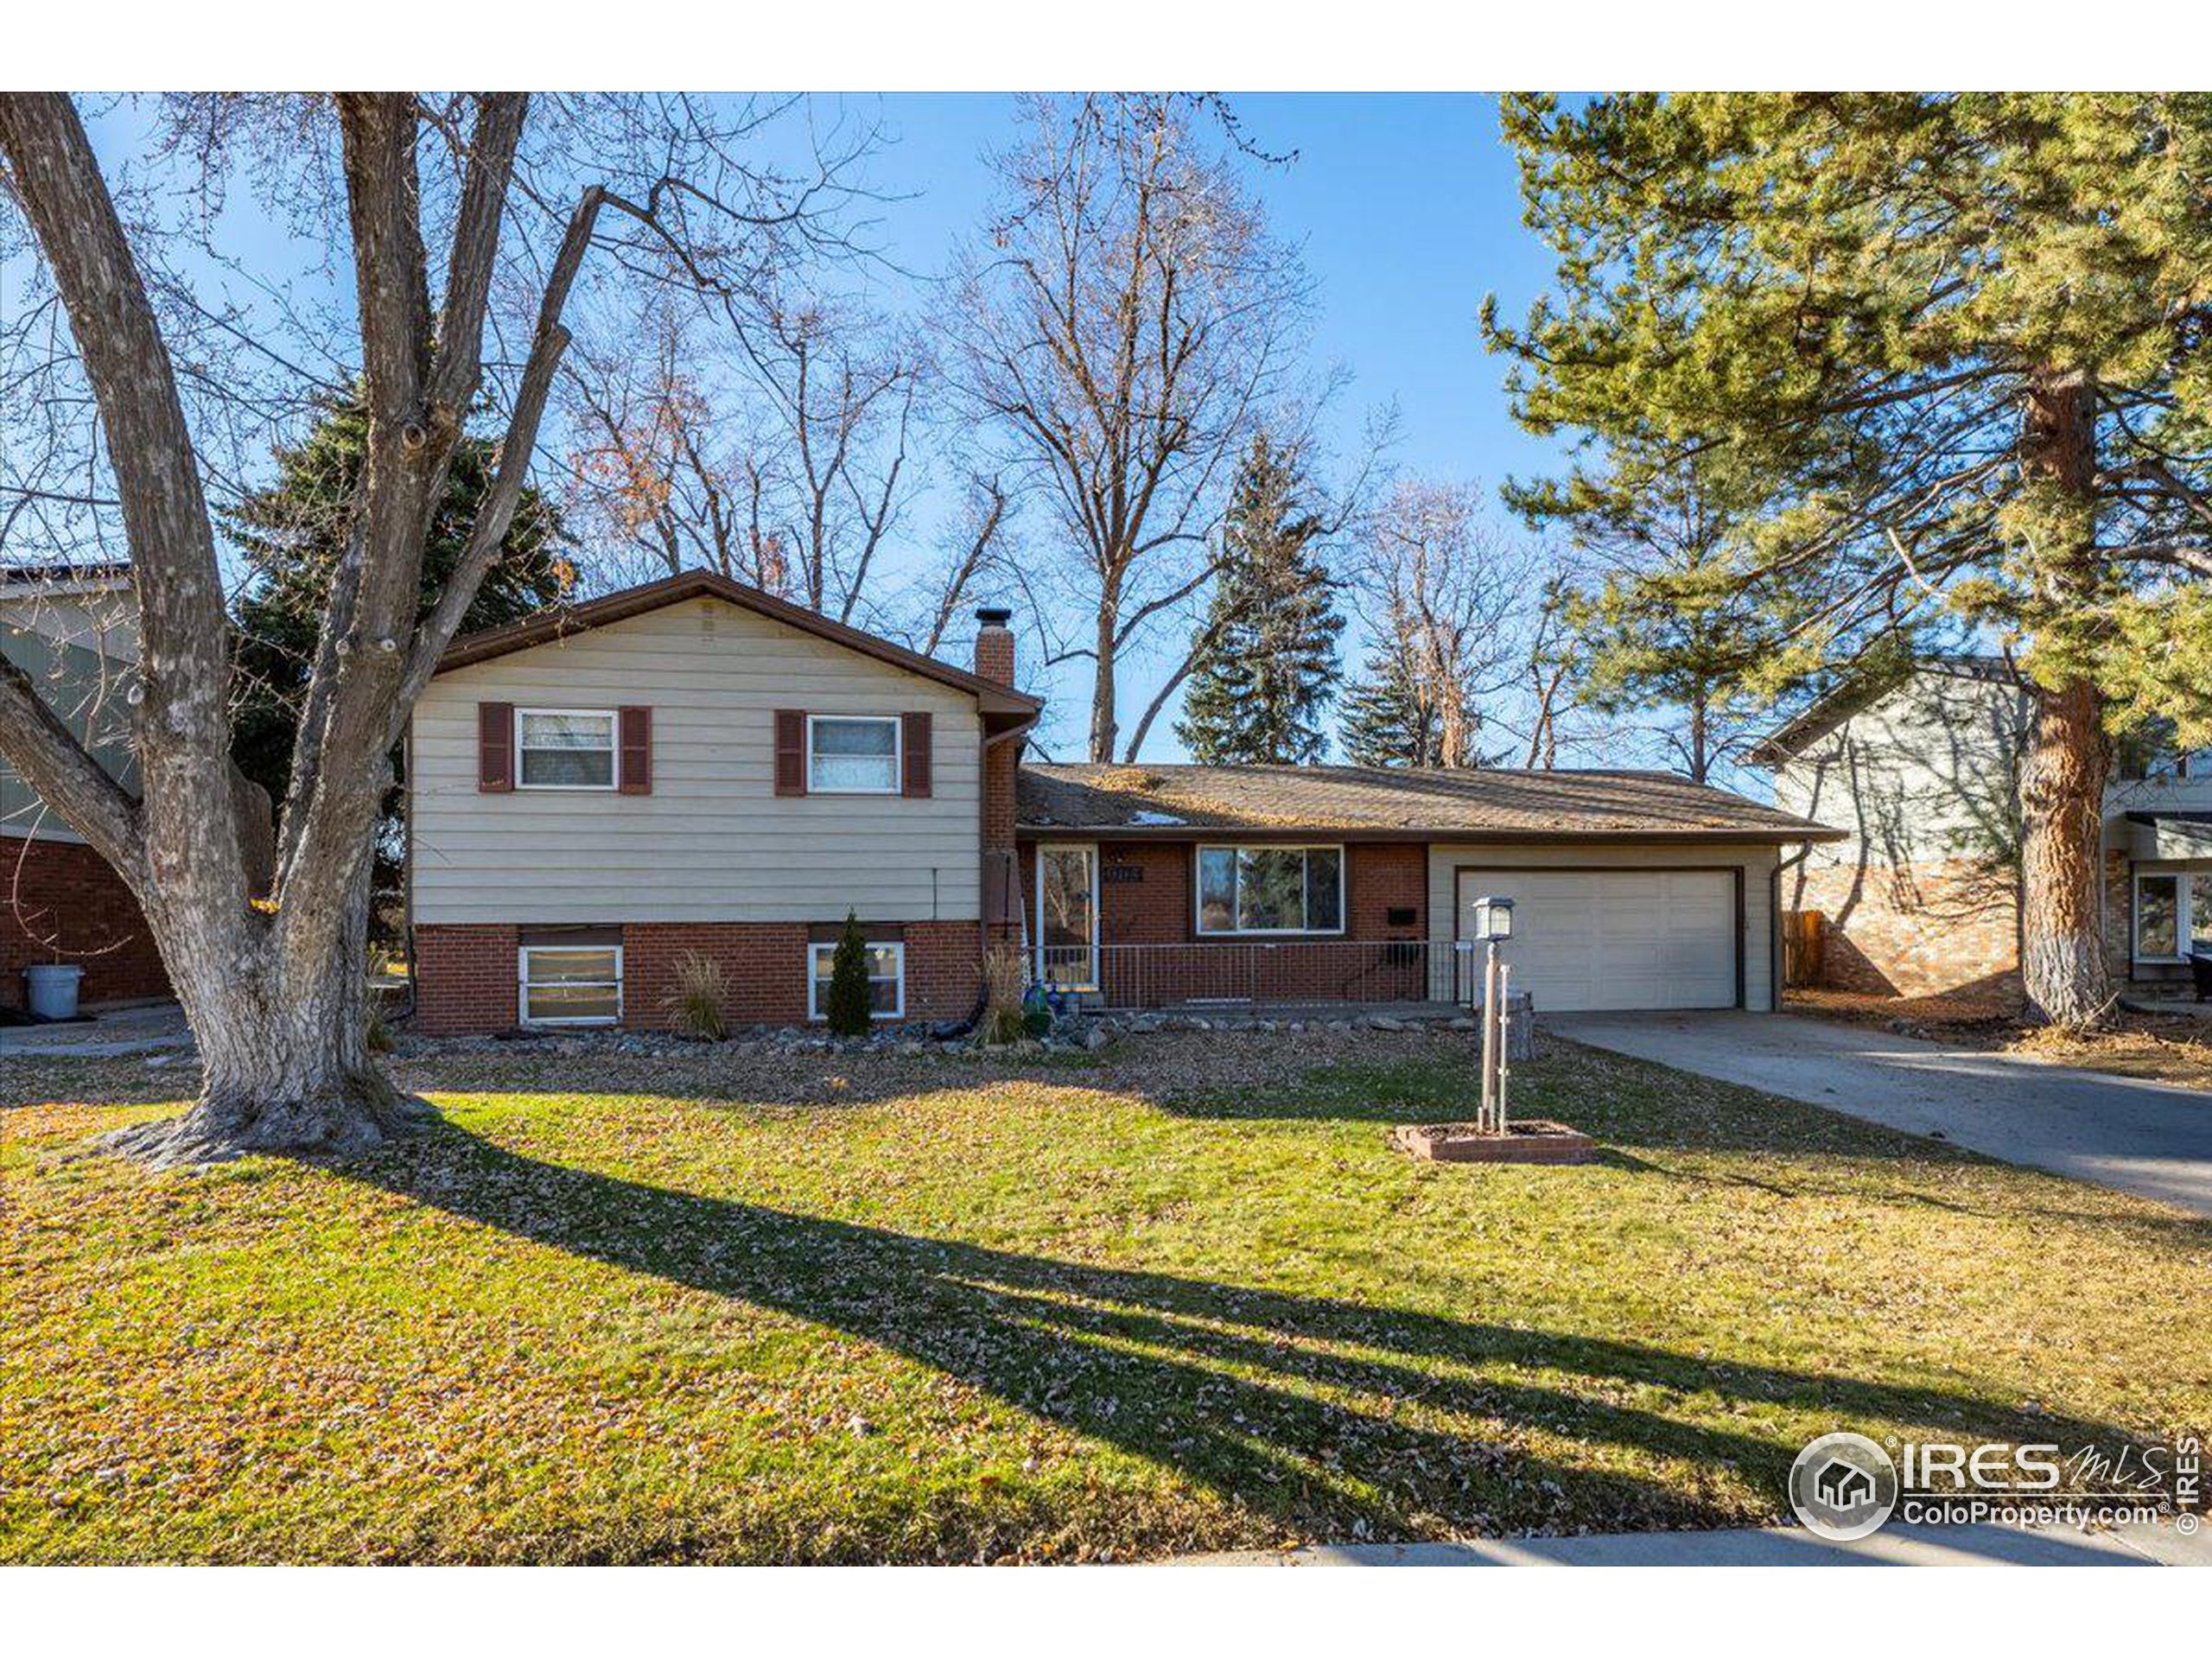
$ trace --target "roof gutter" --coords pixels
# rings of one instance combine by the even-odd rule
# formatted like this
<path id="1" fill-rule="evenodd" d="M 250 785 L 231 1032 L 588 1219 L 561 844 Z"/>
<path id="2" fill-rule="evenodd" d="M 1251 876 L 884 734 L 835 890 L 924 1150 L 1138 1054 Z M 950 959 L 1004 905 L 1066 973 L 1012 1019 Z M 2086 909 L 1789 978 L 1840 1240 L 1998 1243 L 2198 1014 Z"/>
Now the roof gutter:
<path id="1" fill-rule="evenodd" d="M 1017 823 L 1017 835 L 1033 837 L 1072 836 L 1108 839 L 1174 841 L 1230 836 L 1249 840 L 1311 840 L 1318 835 L 1346 841 L 1484 843 L 1545 843 L 1633 842 L 1789 844 L 1836 842 L 1848 839 L 1850 832 L 1819 825 L 1732 827 L 1689 830 L 1605 829 L 1584 830 L 1338 826 L 1319 823 L 1061 824 Z"/>

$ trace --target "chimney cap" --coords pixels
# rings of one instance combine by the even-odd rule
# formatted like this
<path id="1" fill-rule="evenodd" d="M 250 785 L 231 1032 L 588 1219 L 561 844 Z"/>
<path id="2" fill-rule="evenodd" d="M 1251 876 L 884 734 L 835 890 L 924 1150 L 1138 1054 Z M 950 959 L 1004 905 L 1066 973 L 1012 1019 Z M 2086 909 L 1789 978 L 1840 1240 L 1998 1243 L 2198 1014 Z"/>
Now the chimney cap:
<path id="1" fill-rule="evenodd" d="M 975 613 L 976 620 L 985 627 L 1006 627 L 1010 622 L 1012 612 L 1010 607 L 997 606 L 979 607 Z"/>

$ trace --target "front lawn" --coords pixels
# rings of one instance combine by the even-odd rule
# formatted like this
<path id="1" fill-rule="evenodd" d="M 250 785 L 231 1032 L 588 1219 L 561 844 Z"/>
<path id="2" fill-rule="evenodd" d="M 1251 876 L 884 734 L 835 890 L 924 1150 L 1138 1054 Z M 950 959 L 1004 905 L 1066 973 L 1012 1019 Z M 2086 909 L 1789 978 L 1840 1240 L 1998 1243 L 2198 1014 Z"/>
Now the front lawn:
<path id="1" fill-rule="evenodd" d="M 1791 1457 L 1823 1430 L 2107 1442 L 2212 1422 L 2212 1223 L 1628 1059 L 1568 1048 L 1519 1071 L 1520 1107 L 1592 1130 L 1612 1150 L 1603 1165 L 1570 1169 L 1419 1166 L 1383 1147 L 1389 1124 L 1454 1114 L 1469 1085 L 1463 1038 L 1198 1033 L 1137 1040 L 1014 1076 L 948 1057 L 438 1058 L 401 1072 L 445 1109 L 448 1127 L 395 1153 L 340 1168 L 262 1160 L 159 1178 L 79 1150 L 95 1131 L 161 1110 L 184 1079 L 137 1065 L 7 1066 L 0 1344 L 0 1560 L 749 1560 L 1124 1558 L 1306 1540 L 1768 1522 Z"/>

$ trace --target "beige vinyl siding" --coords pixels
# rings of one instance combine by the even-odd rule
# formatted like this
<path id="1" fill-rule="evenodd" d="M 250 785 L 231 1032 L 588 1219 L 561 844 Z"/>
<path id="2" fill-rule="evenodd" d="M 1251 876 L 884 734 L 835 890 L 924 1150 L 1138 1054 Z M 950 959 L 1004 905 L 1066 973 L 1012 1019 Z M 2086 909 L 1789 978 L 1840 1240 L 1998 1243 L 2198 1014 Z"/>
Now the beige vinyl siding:
<path id="1" fill-rule="evenodd" d="M 976 919 L 980 914 L 980 721 L 973 697 L 717 600 L 702 598 L 440 676 L 418 705 L 413 726 L 413 890 L 416 922 L 804 921 L 842 918 L 849 906 L 864 920 Z M 550 709 L 651 705 L 654 713 L 652 793 L 531 790 L 487 795 L 476 790 L 478 702 Z M 931 797 L 773 794 L 773 711 L 887 715 L 927 710 L 933 717 Z"/>
<path id="2" fill-rule="evenodd" d="M 1781 855 L 1774 846 L 1753 844 L 1687 845 L 1650 842 L 1592 843 L 1583 844 L 1431 843 L 1428 854 L 1427 894 L 1432 939 L 1448 940 L 1456 936 L 1456 871 L 1461 867 L 1502 868 L 1654 869 L 1673 867 L 1743 870 L 1745 912 L 1741 946 L 1745 1007 L 1761 1012 L 1772 1008 L 1772 933 L 1771 879 Z"/>

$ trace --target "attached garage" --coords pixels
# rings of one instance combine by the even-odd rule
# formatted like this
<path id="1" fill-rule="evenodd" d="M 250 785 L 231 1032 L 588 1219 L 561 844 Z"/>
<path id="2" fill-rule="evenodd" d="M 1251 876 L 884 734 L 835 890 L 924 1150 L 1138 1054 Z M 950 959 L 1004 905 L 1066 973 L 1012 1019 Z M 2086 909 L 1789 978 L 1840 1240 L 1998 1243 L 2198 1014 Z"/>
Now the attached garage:
<path id="1" fill-rule="evenodd" d="M 1642 841 L 1620 838 L 1585 847 L 1568 842 L 1434 842 L 1429 848 L 1429 892 L 1433 938 L 1461 938 L 1470 932 L 1467 907 L 1487 893 L 1515 899 L 1515 940 L 1504 949 L 1516 989 L 1531 992 L 1539 1013 L 1722 1008 L 1771 1009 L 1777 969 L 1773 902 L 1779 847 L 1739 842 Z"/>
<path id="2" fill-rule="evenodd" d="M 1492 865 L 1454 868 L 1454 938 L 1471 938 L 1470 912 L 1477 899 L 1500 895 L 1515 900 L 1515 937 L 1502 950 L 1514 988 L 1531 993 L 1539 1011 L 1734 1008 L 1744 1001 L 1743 868 L 1543 868 Z"/>

